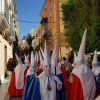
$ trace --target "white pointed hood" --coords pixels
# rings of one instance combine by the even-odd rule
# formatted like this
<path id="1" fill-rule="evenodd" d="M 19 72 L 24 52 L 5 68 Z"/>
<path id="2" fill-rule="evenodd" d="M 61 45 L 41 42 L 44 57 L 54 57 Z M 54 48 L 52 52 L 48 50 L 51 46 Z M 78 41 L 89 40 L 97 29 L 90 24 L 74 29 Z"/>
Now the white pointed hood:
<path id="1" fill-rule="evenodd" d="M 57 66 L 58 64 L 57 54 L 57 50 L 56 43 L 51 57 L 51 65 L 53 65 L 53 67 Z"/>
<path id="2" fill-rule="evenodd" d="M 84 60 L 85 48 L 86 37 L 87 29 L 85 29 L 83 37 L 81 43 L 78 54 L 77 60 L 77 64 L 81 64 L 84 63 Z"/>
<path id="3" fill-rule="evenodd" d="M 76 53 L 74 50 L 74 64 L 77 60 Z"/>
<path id="4" fill-rule="evenodd" d="M 26 56 L 25 54 L 25 63 L 28 64 L 29 64 L 29 54 Z"/>
<path id="5" fill-rule="evenodd" d="M 51 64 L 49 55 L 48 50 L 46 43 L 46 40 L 45 42 L 44 55 L 44 70 L 47 75 L 49 75 L 51 71 Z"/>
<path id="6" fill-rule="evenodd" d="M 98 64 L 98 59 L 97 54 L 97 50 L 94 51 L 94 55 L 93 59 L 92 64 Z"/>
<path id="7" fill-rule="evenodd" d="M 42 54 L 42 55 L 44 59 L 44 53 L 41 47 L 40 46 L 40 50 Z"/>
<path id="8" fill-rule="evenodd" d="M 22 64 L 22 62 L 18 55 L 15 53 L 16 58 L 18 62 L 18 64 Z"/>
<path id="9" fill-rule="evenodd" d="M 40 59 L 41 69 L 43 69 L 43 61 L 44 61 L 42 56 L 41 51 L 39 51 L 39 55 Z"/>
<path id="10" fill-rule="evenodd" d="M 88 58 L 86 54 L 84 54 L 84 63 L 87 67 L 88 63 Z"/>
<path id="11" fill-rule="evenodd" d="M 38 63 L 39 59 L 39 56 L 37 51 L 35 55 L 35 59 Z"/>
<path id="12" fill-rule="evenodd" d="M 58 75 L 62 73 L 60 69 L 58 68 L 58 64 L 57 53 L 57 49 L 56 45 L 55 45 L 51 58 L 51 72 L 55 74 L 56 75 Z M 55 71 L 55 67 L 56 69 L 56 74 Z"/>
<path id="13" fill-rule="evenodd" d="M 59 62 L 62 62 L 62 57 L 60 49 L 59 52 Z"/>
<path id="14" fill-rule="evenodd" d="M 74 67 L 76 63 L 77 59 L 75 51 L 74 52 L 74 61 L 72 65 Z"/>
<path id="15" fill-rule="evenodd" d="M 77 60 L 76 65 L 73 69 L 72 72 L 75 76 L 76 74 L 76 77 L 78 77 L 82 86 L 82 88 L 84 100 L 93 100 L 94 98 L 96 89 L 95 84 L 94 74 L 93 73 L 89 67 L 87 67 L 84 61 L 85 49 L 86 34 L 87 29 L 86 29 L 83 36 L 81 44 L 78 55 L 78 59 Z"/>
<path id="16" fill-rule="evenodd" d="M 35 69 L 37 63 L 34 57 L 34 55 L 32 51 L 31 54 L 31 67 Z"/>

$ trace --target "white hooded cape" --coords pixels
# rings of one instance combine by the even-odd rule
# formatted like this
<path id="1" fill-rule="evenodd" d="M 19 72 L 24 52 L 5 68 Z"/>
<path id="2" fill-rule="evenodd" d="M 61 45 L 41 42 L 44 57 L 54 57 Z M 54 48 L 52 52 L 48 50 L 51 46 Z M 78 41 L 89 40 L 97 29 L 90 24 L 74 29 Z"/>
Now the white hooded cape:
<path id="1" fill-rule="evenodd" d="M 83 92 L 84 100 L 94 100 L 94 99 L 96 88 L 95 82 L 94 75 L 90 68 L 88 68 L 84 61 L 85 61 L 84 56 L 85 52 L 85 48 L 86 36 L 87 30 L 85 30 L 82 40 L 79 51 L 76 63 L 76 65 L 73 70 L 72 73 L 74 74 L 80 79 L 82 87 Z"/>
<path id="2" fill-rule="evenodd" d="M 18 64 L 15 69 L 15 85 L 17 89 L 22 89 L 24 85 L 24 72 L 26 68 L 24 64 Z"/>

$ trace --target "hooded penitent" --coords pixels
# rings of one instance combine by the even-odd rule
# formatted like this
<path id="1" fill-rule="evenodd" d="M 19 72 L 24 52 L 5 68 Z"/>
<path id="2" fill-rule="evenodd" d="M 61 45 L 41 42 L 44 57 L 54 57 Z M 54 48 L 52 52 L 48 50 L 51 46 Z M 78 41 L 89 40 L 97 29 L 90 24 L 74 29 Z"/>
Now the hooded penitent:
<path id="1" fill-rule="evenodd" d="M 25 54 L 25 65 L 28 66 L 29 64 L 29 54 L 26 56 Z"/>
<path id="2" fill-rule="evenodd" d="M 62 61 L 62 57 L 60 49 L 59 51 L 59 61 L 61 64 Z"/>
<path id="3" fill-rule="evenodd" d="M 47 75 L 49 75 L 51 71 L 51 64 L 49 55 L 48 50 L 46 43 L 46 40 L 45 42 L 44 55 L 44 70 Z"/>
<path id="4" fill-rule="evenodd" d="M 32 51 L 31 53 L 31 66 L 34 70 L 35 68 L 37 63 L 34 57 L 34 55 Z"/>
<path id="5" fill-rule="evenodd" d="M 99 67 L 98 63 L 97 50 L 95 50 L 93 59 L 92 64 L 92 70 L 94 73 L 96 77 L 100 72 L 100 65 Z"/>
<path id="6" fill-rule="evenodd" d="M 86 28 L 81 42 L 81 43 L 78 54 L 77 60 L 77 64 L 79 64 L 79 65 L 85 62 L 84 61 L 85 48 L 86 36 L 87 30 Z"/>
<path id="7" fill-rule="evenodd" d="M 34 71 L 36 68 L 37 63 L 34 57 L 34 55 L 32 51 L 31 54 L 31 59 L 30 68 L 28 70 L 27 75 L 30 75 L 34 73 Z"/>
<path id="8" fill-rule="evenodd" d="M 74 61 L 72 65 L 72 67 L 74 67 L 76 63 L 76 54 L 74 50 Z"/>
<path id="9" fill-rule="evenodd" d="M 18 56 L 19 55 L 15 54 L 16 56 L 17 62 L 18 60 L 18 65 L 16 66 L 14 72 L 13 70 L 12 76 L 10 82 L 9 89 L 8 90 L 8 94 L 12 96 L 21 96 L 23 93 L 24 84 L 25 80 L 25 74 L 24 73 L 26 68 L 24 64 L 23 64 L 21 60 Z"/>
<path id="10" fill-rule="evenodd" d="M 57 48 L 55 44 L 54 48 L 51 58 L 51 69 L 52 73 L 55 73 L 55 75 L 61 74 L 62 73 L 60 69 L 58 67 L 58 63 L 57 52 Z M 56 67 L 56 68 L 55 69 L 55 67 Z"/>
<path id="11" fill-rule="evenodd" d="M 76 64 L 72 72 L 74 74 L 80 79 L 82 87 L 83 92 L 84 100 L 94 100 L 95 93 L 96 89 L 94 77 L 94 75 L 90 68 L 88 68 L 86 64 L 84 62 L 85 48 L 86 36 L 87 30 L 86 28 L 82 39 L 82 40 L 79 50 L 77 59 Z M 77 95 L 79 95 L 78 93 Z"/>
<path id="12" fill-rule="evenodd" d="M 56 45 L 55 45 L 51 58 L 51 63 L 53 66 L 57 66 L 58 65 L 57 52 Z"/>
<path id="13" fill-rule="evenodd" d="M 93 62 L 92 60 L 93 67 L 94 65 L 98 66 L 98 59 L 97 54 L 97 50 L 95 50 L 94 53 Z"/>
<path id="14" fill-rule="evenodd" d="M 37 82 L 36 84 L 37 80 L 37 76 L 35 72 L 36 64 L 37 64 L 35 59 L 34 56 L 33 52 L 31 52 L 31 61 L 30 68 L 28 70 L 26 78 L 26 82 L 23 95 L 22 98 L 22 100 L 34 100 L 37 98 L 37 100 L 39 100 L 41 99 L 38 99 L 38 95 L 36 98 L 33 99 L 32 96 L 36 94 L 32 91 L 36 91 L 35 90 L 37 87 Z"/>
<path id="15" fill-rule="evenodd" d="M 51 72 L 51 64 L 49 55 L 48 50 L 46 43 L 46 41 L 45 41 L 44 56 L 44 64 L 43 69 L 44 71 L 38 76 L 40 84 L 40 90 L 39 90 L 41 95 L 41 99 L 39 100 L 58 100 L 56 98 L 56 85 L 55 81 L 57 81 L 57 85 L 58 88 L 57 89 L 61 89 L 61 86 L 60 88 L 58 87 L 63 85 L 62 84 L 60 80 L 57 78 L 59 77 L 57 77 L 52 73 Z M 59 98 L 61 99 L 59 100 L 65 100 L 63 99 Z M 59 83 L 61 85 L 58 86 Z"/>
<path id="16" fill-rule="evenodd" d="M 38 76 L 39 77 L 34 79 L 34 77 L 33 77 L 34 75 L 31 75 L 33 78 L 31 79 L 32 81 L 28 90 L 26 93 L 26 95 L 23 96 L 22 100 L 57 100 L 56 97 L 56 88 L 55 79 L 57 82 L 57 86 L 60 87 L 61 87 L 61 83 L 59 79 L 58 78 L 54 76 L 54 74 L 50 72 L 50 59 L 47 48 L 46 42 L 45 40 L 45 44 L 44 57 L 44 71 Z M 60 100 L 66 100 L 61 98 L 60 98 Z M 26 96 L 27 95 L 27 98 L 23 98 Z"/>
<path id="17" fill-rule="evenodd" d="M 43 59 L 44 57 L 44 53 L 41 47 L 40 46 L 40 50 L 42 54 Z"/>
<path id="18" fill-rule="evenodd" d="M 16 58 L 18 62 L 18 64 L 15 69 L 15 75 L 16 79 L 15 77 L 16 81 L 16 88 L 18 89 L 22 89 L 24 84 L 24 72 L 26 68 L 24 65 L 23 63 L 22 65 L 22 62 L 20 58 L 19 58 L 17 54 L 15 54 L 16 56 Z M 20 76 L 20 77 L 19 78 L 19 76 Z"/>
<path id="19" fill-rule="evenodd" d="M 40 68 L 43 69 L 43 58 L 41 52 L 42 51 L 39 51 L 40 63 Z"/>
<path id="20" fill-rule="evenodd" d="M 39 56 L 37 51 L 35 54 L 35 59 L 38 63 L 39 59 Z"/>
<path id="21" fill-rule="evenodd" d="M 63 80 L 61 80 L 65 82 L 63 83 L 62 81 L 63 84 L 61 85 L 64 85 L 64 89 L 67 89 L 67 81 L 65 80 L 68 80 L 68 77 L 66 71 L 65 67 L 66 69 L 64 62 L 62 60 L 61 51 L 59 49 L 59 60 L 58 67 L 61 71 L 63 76 Z M 59 78 L 61 81 L 60 77 Z M 63 88 L 63 87 L 62 86 L 62 88 Z"/>
<path id="22" fill-rule="evenodd" d="M 22 64 L 22 62 L 18 55 L 15 53 L 16 58 L 18 62 L 18 64 Z"/>

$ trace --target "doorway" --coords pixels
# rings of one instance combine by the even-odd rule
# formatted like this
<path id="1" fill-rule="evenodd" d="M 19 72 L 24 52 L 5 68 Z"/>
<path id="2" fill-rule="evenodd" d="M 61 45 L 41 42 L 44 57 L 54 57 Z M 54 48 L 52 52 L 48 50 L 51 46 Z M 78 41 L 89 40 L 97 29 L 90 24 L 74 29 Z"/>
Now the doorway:
<path id="1" fill-rule="evenodd" d="M 4 78 L 8 77 L 7 76 L 7 66 L 6 68 L 7 62 L 7 46 L 4 46 Z"/>

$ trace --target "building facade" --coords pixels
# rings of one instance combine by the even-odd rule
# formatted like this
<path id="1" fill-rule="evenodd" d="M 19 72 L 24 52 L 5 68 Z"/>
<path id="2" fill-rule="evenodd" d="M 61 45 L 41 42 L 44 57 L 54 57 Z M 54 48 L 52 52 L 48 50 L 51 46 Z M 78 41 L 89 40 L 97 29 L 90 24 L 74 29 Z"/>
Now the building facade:
<path id="1" fill-rule="evenodd" d="M 0 65 L 1 63 L 0 70 L 0 79 L 3 80 L 5 78 L 6 66 L 8 59 L 13 57 L 13 43 L 15 35 L 16 34 L 19 40 L 19 28 L 18 24 L 17 17 L 16 5 L 15 0 L 0 0 Z"/>
<path id="2" fill-rule="evenodd" d="M 58 50 L 57 52 L 58 54 L 60 49 L 62 53 L 63 54 L 61 55 L 66 57 L 66 53 L 67 55 L 70 51 L 70 48 L 67 40 L 64 35 L 63 29 L 64 29 L 62 24 L 61 17 L 61 10 L 60 12 L 61 8 L 60 10 L 61 5 L 64 0 L 45 0 L 45 1 L 41 10 L 40 15 L 41 31 L 42 32 L 41 35 L 42 35 L 41 38 L 41 42 L 43 42 L 45 38 L 47 41 L 47 43 L 49 48 L 49 52 L 53 50 L 55 43 L 57 46 L 57 50 Z"/>
<path id="3" fill-rule="evenodd" d="M 38 51 L 41 43 L 42 35 L 41 24 L 39 22 L 38 25 L 36 27 L 36 48 Z M 41 44 L 41 46 L 42 46 L 42 45 Z"/>
<path id="4" fill-rule="evenodd" d="M 32 42 L 32 46 L 35 50 L 36 46 L 36 29 L 34 28 L 33 27 L 29 33 L 29 35 L 30 33 L 32 37 L 35 37 L 35 40 L 34 38 Z"/>

